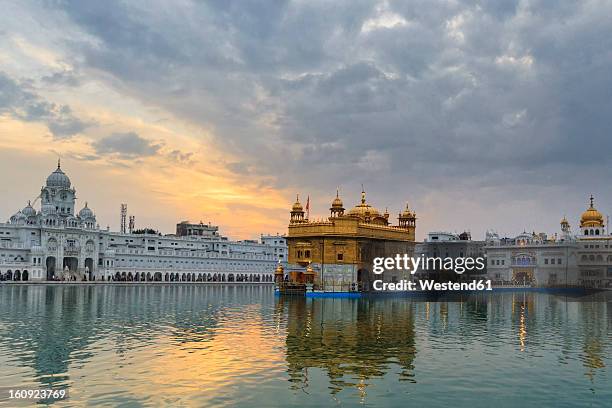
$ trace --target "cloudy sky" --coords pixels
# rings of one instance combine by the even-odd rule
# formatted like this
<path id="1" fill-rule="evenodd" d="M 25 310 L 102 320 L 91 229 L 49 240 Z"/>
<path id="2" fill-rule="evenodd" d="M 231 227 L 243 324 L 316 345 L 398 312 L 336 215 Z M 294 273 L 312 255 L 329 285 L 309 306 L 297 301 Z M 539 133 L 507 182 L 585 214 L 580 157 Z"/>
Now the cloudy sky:
<path id="1" fill-rule="evenodd" d="M 285 232 L 289 208 L 297 193 L 311 196 L 313 216 L 324 216 L 338 186 L 346 207 L 356 204 L 363 183 L 371 203 L 394 214 L 408 201 L 418 216 L 418 237 L 431 230 L 470 231 L 478 239 L 490 228 L 509 235 L 526 230 L 557 232 L 559 219 L 566 214 L 574 228 L 592 193 L 601 212 L 612 213 L 612 22 L 612 2 L 555 0 L 410 1 L 314 0 L 282 1 L 51 1 L 3 1 L 0 26 L 0 218 L 7 219 L 38 192 L 59 157 L 77 190 L 80 206 L 87 200 L 103 226 L 118 227 L 120 203 L 126 202 L 138 226 L 152 226 L 171 233 L 177 220 L 213 221 L 234 238 L 254 237 L 261 232 Z"/>

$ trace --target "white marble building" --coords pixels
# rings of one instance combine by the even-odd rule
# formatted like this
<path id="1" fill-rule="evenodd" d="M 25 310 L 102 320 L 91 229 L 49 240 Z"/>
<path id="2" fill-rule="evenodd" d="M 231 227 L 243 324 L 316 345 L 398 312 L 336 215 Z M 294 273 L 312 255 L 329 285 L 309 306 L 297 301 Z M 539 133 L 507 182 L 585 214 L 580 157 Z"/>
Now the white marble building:
<path id="1" fill-rule="evenodd" d="M 495 282 L 526 284 L 541 286 L 566 284 L 600 288 L 612 288 L 612 235 L 607 231 L 603 215 L 594 208 L 593 197 L 590 197 L 590 205 L 580 218 L 580 230 L 575 236 L 571 233 L 569 221 L 564 217 L 561 221 L 561 233 L 551 238 L 542 233 L 525 233 L 513 238 L 500 238 L 495 232 L 488 232 L 486 237 L 487 271 L 488 277 Z"/>
<path id="2" fill-rule="evenodd" d="M 513 238 L 500 238 L 495 232 L 487 232 L 485 251 L 487 258 L 487 275 L 495 283 L 543 286 L 574 285 L 578 284 L 578 275 L 577 258 L 578 244 L 575 238 L 569 233 L 569 223 L 561 235 L 550 238 L 542 233 L 523 233 Z M 564 218 L 562 225 L 562 230 L 567 222 Z"/>
<path id="3" fill-rule="evenodd" d="M 76 192 L 58 162 L 57 169 L 49 175 L 36 200 L 14 214 L 7 223 L 0 223 L 0 280 L 35 281 L 70 280 L 201 282 L 272 282 L 276 263 L 286 261 L 286 242 L 283 236 L 262 235 L 261 242 L 252 240 L 232 241 L 218 233 L 218 227 L 181 223 L 177 224 L 177 234 L 165 235 L 150 233 L 121 233 L 100 229 L 93 211 L 87 204 L 75 215 Z M 194 235 L 184 227 L 193 225 Z M 33 208 L 39 201 L 40 210 Z"/>

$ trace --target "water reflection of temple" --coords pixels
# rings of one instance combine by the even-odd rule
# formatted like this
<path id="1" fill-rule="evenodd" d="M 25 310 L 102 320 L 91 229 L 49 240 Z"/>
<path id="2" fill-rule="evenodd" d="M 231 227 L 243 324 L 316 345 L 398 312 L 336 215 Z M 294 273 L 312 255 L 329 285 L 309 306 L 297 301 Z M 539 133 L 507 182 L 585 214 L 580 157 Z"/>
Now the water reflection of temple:
<path id="1" fill-rule="evenodd" d="M 398 371 L 395 367 L 399 367 L 399 380 L 413 381 L 413 362 L 416 354 L 412 303 L 397 299 L 374 300 L 362 299 L 358 301 L 349 299 L 310 299 L 293 297 L 278 299 L 277 312 L 288 315 L 286 346 L 287 350 L 286 355 L 289 377 L 294 389 L 306 388 L 309 380 L 309 369 L 323 369 L 329 378 L 332 393 L 336 393 L 347 387 L 355 387 L 363 397 L 370 379 L 383 376 L 390 371 Z"/>

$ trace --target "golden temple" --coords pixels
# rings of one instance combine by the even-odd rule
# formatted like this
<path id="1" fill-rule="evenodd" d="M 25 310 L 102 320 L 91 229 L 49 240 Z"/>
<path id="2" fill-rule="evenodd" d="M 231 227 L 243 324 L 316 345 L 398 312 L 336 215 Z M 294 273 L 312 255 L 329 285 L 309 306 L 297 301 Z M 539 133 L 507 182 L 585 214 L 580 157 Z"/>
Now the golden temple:
<path id="1" fill-rule="evenodd" d="M 324 220 L 310 221 L 298 197 L 291 210 L 287 236 L 288 254 L 288 269 L 287 274 L 280 265 L 275 274 L 276 286 L 290 287 L 299 291 L 311 289 L 316 290 L 336 292 L 369 291 L 374 277 L 371 269 L 374 257 L 384 257 L 407 253 L 410 257 L 414 250 L 416 215 L 407 204 L 403 211 L 398 214 L 398 225 L 391 225 L 388 210 L 382 213 L 366 201 L 366 193 L 362 190 L 360 203 L 346 212 L 338 191 L 329 208 L 330 216 Z M 389 282 L 407 278 L 400 273 L 391 271 L 375 277 Z"/>

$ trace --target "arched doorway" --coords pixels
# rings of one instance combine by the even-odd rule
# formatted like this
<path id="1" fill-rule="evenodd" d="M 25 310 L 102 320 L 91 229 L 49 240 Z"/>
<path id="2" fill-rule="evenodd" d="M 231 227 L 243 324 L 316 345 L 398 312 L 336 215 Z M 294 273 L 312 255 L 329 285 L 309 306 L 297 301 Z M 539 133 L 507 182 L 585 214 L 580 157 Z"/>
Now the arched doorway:
<path id="1" fill-rule="evenodd" d="M 29 274 L 27 270 L 24 270 L 22 274 L 22 280 L 24 281 L 28 281 L 29 277 Z"/>
<path id="2" fill-rule="evenodd" d="M 54 280 L 55 278 L 56 262 L 56 258 L 52 256 L 46 258 L 46 279 L 49 281 Z"/>
<path id="3" fill-rule="evenodd" d="M 20 281 L 21 279 L 21 274 L 20 270 L 15 270 L 13 280 L 16 281 Z"/>
<path id="4" fill-rule="evenodd" d="M 91 258 L 86 258 L 85 261 L 84 266 L 85 264 L 85 270 L 87 277 L 87 279 L 91 282 L 94 271 L 94 260 Z"/>
<path id="5" fill-rule="evenodd" d="M 62 270 L 66 270 L 66 266 L 71 273 L 71 275 L 77 272 L 78 268 L 78 258 L 74 257 L 64 257 L 63 262 Z"/>

